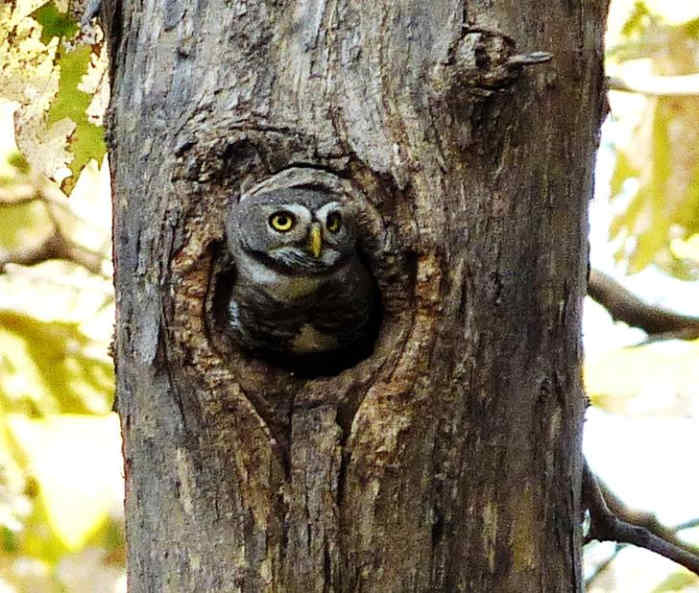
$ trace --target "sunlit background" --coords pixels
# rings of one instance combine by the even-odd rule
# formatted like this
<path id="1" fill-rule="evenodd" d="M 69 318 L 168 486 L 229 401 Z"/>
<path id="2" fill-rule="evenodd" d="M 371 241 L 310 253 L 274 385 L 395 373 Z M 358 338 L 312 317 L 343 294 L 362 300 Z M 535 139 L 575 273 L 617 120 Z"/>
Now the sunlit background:
<path id="1" fill-rule="evenodd" d="M 18 0 L 0 4 L 0 593 L 115 593 L 125 591 L 121 460 L 118 421 L 111 411 L 114 379 L 109 351 L 114 312 L 111 277 L 109 176 L 102 139 L 102 116 L 107 97 L 104 50 L 98 29 L 78 33 L 77 16 L 68 10 L 67 0 Z M 612 0 L 607 41 L 609 86 L 628 90 L 610 92 L 611 114 L 604 127 L 598 161 L 596 198 L 590 206 L 592 266 L 612 276 L 646 302 L 699 317 L 699 3 L 691 0 Z M 587 298 L 584 323 L 585 383 L 592 405 L 587 414 L 585 455 L 604 483 L 633 509 L 652 512 L 686 542 L 699 546 L 699 340 L 648 340 L 643 331 L 613 321 L 605 308 Z M 588 591 L 654 593 L 666 591 L 699 592 L 699 578 L 676 565 L 645 550 L 591 542 L 584 551 Z"/>

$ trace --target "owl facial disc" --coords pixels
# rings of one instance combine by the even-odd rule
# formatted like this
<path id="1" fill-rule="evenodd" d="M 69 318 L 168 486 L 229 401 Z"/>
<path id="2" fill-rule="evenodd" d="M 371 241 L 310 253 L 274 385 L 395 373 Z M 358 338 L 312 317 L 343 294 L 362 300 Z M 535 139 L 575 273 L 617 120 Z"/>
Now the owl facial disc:
<path id="1" fill-rule="evenodd" d="M 305 275 L 326 274 L 345 263 L 355 252 L 356 236 L 351 207 L 339 194 L 305 189 L 287 188 L 243 197 L 233 215 L 229 240 L 231 250 L 236 251 L 231 243 L 237 240 L 242 250 L 261 263 L 281 273 L 292 275 Z"/>

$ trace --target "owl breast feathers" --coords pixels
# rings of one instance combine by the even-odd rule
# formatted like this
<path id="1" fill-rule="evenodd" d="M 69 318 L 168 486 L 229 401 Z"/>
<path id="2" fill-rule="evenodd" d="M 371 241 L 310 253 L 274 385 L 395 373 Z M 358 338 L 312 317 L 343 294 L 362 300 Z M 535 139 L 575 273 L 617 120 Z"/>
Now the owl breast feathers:
<path id="1" fill-rule="evenodd" d="M 296 355 L 330 352 L 349 348 L 365 340 L 371 331 L 376 312 L 377 294 L 374 281 L 358 255 L 356 215 L 350 204 L 340 196 L 329 192 L 298 188 L 275 190 L 242 198 L 232 212 L 227 223 L 228 246 L 237 269 L 228 306 L 228 331 L 241 348 L 256 352 L 285 353 Z"/>

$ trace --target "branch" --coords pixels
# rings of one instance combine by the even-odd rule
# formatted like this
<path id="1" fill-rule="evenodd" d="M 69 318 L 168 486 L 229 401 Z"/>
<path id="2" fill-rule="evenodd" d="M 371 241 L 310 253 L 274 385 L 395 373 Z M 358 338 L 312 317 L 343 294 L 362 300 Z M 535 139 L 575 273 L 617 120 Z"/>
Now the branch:
<path id="1" fill-rule="evenodd" d="M 699 337 L 699 317 L 695 317 L 679 314 L 663 308 L 649 305 L 641 300 L 609 276 L 597 270 L 591 269 L 588 285 L 588 295 L 604 307 L 615 320 L 620 320 L 632 326 L 641 328 L 651 337 L 655 339 L 678 339 L 691 340 Z"/>
<path id="2" fill-rule="evenodd" d="M 106 277 L 102 270 L 102 263 L 105 258 L 100 254 L 67 240 L 57 229 L 38 245 L 5 252 L 0 251 L 0 273 L 5 272 L 5 266 L 9 263 L 28 266 L 37 264 L 50 259 L 64 259 L 82 266 L 92 273 Z"/>
<path id="3" fill-rule="evenodd" d="M 688 528 L 687 525 L 692 525 L 691 521 L 686 524 L 681 524 L 674 527 L 669 527 L 661 523 L 653 513 L 644 512 L 631 509 L 615 494 L 613 493 L 603 481 L 596 477 L 597 482 L 603 497 L 611 513 L 625 521 L 632 524 L 643 527 L 655 535 L 675 545 L 682 547 L 686 550 L 694 555 L 699 557 L 699 547 L 690 544 L 677 537 L 677 532 Z"/>
<path id="4" fill-rule="evenodd" d="M 612 90 L 636 93 L 652 96 L 699 96 L 699 74 L 690 74 L 688 75 L 666 76 L 654 76 L 650 75 L 646 77 L 641 81 L 637 80 L 633 83 L 616 77 L 607 77 L 607 89 Z"/>
<path id="5" fill-rule="evenodd" d="M 597 479 L 585 460 L 583 471 L 583 502 L 590 514 L 590 526 L 586 540 L 613 541 L 619 543 L 629 543 L 650 550 L 683 566 L 699 576 L 699 554 L 695 553 L 696 548 L 683 543 L 679 544 L 657 535 L 647 528 L 641 525 L 636 525 L 624 519 L 632 513 L 616 496 L 613 497 L 614 503 L 623 511 L 616 514 L 610 509 Z M 662 525 L 662 531 L 669 530 Z"/>
<path id="6" fill-rule="evenodd" d="M 28 247 L 23 247 L 9 251 L 0 250 L 0 274 L 4 272 L 7 263 L 30 266 L 52 259 L 61 259 L 70 261 L 85 268 L 92 273 L 108 279 L 110 277 L 102 272 L 102 263 L 107 259 L 101 253 L 93 251 L 72 241 L 63 234 L 60 229 L 60 224 L 51 208 L 56 207 L 83 224 L 90 226 L 94 225 L 72 210 L 64 199 L 57 199 L 43 188 L 26 195 L 8 197 L 0 195 L 0 208 L 28 204 L 38 200 L 44 203 L 49 218 L 54 226 L 53 233 L 44 239 L 40 244 Z"/>
<path id="7" fill-rule="evenodd" d="M 692 528 L 697 527 L 699 526 L 699 518 L 695 518 L 695 519 L 690 520 L 677 525 L 675 528 L 675 531 L 679 531 Z"/>
<path id="8" fill-rule="evenodd" d="M 621 544 L 617 543 L 612 553 L 596 566 L 592 574 L 584 580 L 585 590 L 587 590 L 594 582 L 611 564 L 622 550 L 628 546 L 628 544 Z M 699 526 L 699 518 L 696 518 L 679 524 L 670 529 L 673 538 L 677 532 Z M 696 554 L 699 552 L 694 552 L 697 548 L 681 541 L 680 544 Z M 597 478 L 601 490 L 603 490 L 603 496 L 607 496 L 607 492 L 612 493 L 607 490 L 605 485 Z M 651 523 L 659 524 L 653 515 Z M 642 517 L 646 514 L 640 513 L 638 515 Z M 634 521 L 629 521 L 632 522 L 639 524 Z"/>

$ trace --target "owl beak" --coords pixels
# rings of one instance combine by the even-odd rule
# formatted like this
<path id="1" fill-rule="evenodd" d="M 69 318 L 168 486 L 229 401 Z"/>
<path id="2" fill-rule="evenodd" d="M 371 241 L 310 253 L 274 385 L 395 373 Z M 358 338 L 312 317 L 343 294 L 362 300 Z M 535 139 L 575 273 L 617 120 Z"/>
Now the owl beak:
<path id="1" fill-rule="evenodd" d="M 322 248 L 322 241 L 321 228 L 319 223 L 315 222 L 311 224 L 311 228 L 308 239 L 308 250 L 312 253 L 314 257 L 319 258 Z"/>

